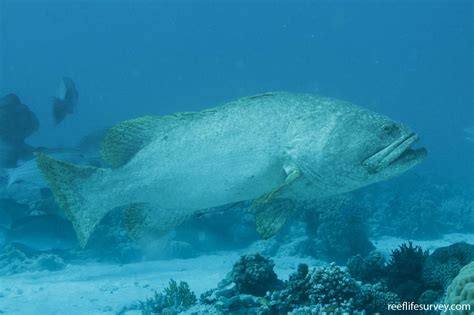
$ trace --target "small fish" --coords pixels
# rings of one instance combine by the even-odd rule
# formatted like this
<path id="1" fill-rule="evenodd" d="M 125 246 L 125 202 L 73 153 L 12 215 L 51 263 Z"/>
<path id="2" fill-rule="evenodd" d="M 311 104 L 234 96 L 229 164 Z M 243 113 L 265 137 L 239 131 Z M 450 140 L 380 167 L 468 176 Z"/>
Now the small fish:
<path id="1" fill-rule="evenodd" d="M 474 142 L 474 126 L 472 126 L 464 129 L 465 137 L 466 140 L 470 142 Z"/>
<path id="2" fill-rule="evenodd" d="M 73 113 L 78 101 L 78 93 L 74 83 L 71 78 L 63 77 L 57 94 L 53 101 L 53 116 L 56 126 L 64 120 L 66 116 Z"/>
<path id="3" fill-rule="evenodd" d="M 85 246 L 98 223 L 113 208 L 125 206 L 124 223 L 132 237 L 141 237 L 143 233 L 162 234 L 205 209 L 235 204 L 244 201 L 251 201 L 256 218 L 257 231 L 264 239 L 275 235 L 297 208 L 298 202 L 323 198 L 351 191 L 401 174 L 421 162 L 427 154 L 425 148 L 415 149 L 411 147 L 418 139 L 418 135 L 405 126 L 386 117 L 344 101 L 312 95 L 275 92 L 245 98 L 197 113 L 182 113 L 166 116 L 148 116 L 126 121 L 111 128 L 102 142 L 101 157 L 111 168 L 101 168 L 75 165 L 52 158 L 44 154 L 38 154 L 37 162 L 58 203 L 72 222 L 81 245 Z"/>

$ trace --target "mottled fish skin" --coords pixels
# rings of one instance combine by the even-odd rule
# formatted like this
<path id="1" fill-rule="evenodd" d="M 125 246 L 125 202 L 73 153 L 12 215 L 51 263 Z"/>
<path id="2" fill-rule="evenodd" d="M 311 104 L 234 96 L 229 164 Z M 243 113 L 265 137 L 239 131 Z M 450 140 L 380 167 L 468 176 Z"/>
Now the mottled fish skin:
<path id="1" fill-rule="evenodd" d="M 57 96 L 53 100 L 53 115 L 54 121 L 56 125 L 60 123 L 64 120 L 66 116 L 73 113 L 78 101 L 78 93 L 74 83 L 71 78 L 63 77 L 59 91 Z"/>
<path id="2" fill-rule="evenodd" d="M 196 213 L 200 210 L 253 199 L 257 214 L 257 229 L 265 238 L 275 234 L 291 213 L 290 209 L 295 201 L 310 200 L 347 192 L 401 174 L 421 161 L 427 153 L 424 149 L 414 150 L 409 148 L 417 137 L 410 129 L 386 117 L 341 100 L 305 94 L 275 92 L 248 97 L 197 113 L 183 113 L 167 116 L 145 117 L 124 122 L 110 129 L 102 145 L 102 157 L 113 169 L 103 169 L 79 167 L 43 156 L 38 156 L 38 162 L 53 192 L 73 223 L 81 243 L 85 245 L 96 224 L 112 208 L 131 205 L 130 211 L 126 212 L 130 228 L 135 232 L 142 228 L 163 225 L 156 230 L 162 231 L 182 222 L 185 217 Z"/>
<path id="3" fill-rule="evenodd" d="M 188 117 L 163 135 L 157 135 L 155 139 L 135 155 L 127 164 L 108 175 L 112 182 L 130 182 L 126 189 L 127 194 L 122 194 L 123 185 L 112 185 L 120 196 L 133 196 L 133 201 L 148 202 L 157 202 L 161 207 L 169 209 L 180 208 L 201 209 L 244 200 L 252 200 L 280 185 L 288 174 L 287 168 L 295 167 L 301 170 L 303 177 L 286 194 L 290 199 L 307 200 L 347 192 L 399 174 L 406 169 L 387 168 L 373 175 L 362 164 L 367 158 L 401 138 L 412 133 L 408 128 L 385 117 L 349 103 L 334 99 L 301 94 L 279 93 L 267 93 L 262 95 L 243 99 Z M 395 129 L 385 131 L 389 127 Z"/>

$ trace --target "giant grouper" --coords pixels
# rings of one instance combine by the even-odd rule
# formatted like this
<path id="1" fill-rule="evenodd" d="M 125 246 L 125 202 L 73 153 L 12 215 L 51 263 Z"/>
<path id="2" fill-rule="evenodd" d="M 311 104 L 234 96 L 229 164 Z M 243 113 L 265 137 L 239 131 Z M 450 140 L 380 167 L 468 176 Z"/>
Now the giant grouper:
<path id="1" fill-rule="evenodd" d="M 123 215 L 131 236 L 138 237 L 146 233 L 163 234 L 202 210 L 250 200 L 255 213 L 256 229 L 264 239 L 273 236 L 294 212 L 298 201 L 313 200 L 347 192 L 399 175 L 420 162 L 427 155 L 424 148 L 415 149 L 411 147 L 418 139 L 417 134 L 398 122 L 345 101 L 313 95 L 273 92 L 242 98 L 229 103 L 199 112 L 136 118 L 117 124 L 106 133 L 101 148 L 101 157 L 111 168 L 99 168 L 75 165 L 54 159 L 42 153 L 37 154 L 37 161 L 58 203 L 74 226 L 80 245 L 85 246 L 95 228 L 104 216 L 114 208 L 124 207 Z"/>

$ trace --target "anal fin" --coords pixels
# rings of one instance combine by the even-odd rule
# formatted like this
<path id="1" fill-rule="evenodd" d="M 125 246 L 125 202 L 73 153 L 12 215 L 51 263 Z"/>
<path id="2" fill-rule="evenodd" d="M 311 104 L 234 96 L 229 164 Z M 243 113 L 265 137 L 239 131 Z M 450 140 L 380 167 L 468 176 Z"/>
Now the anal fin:
<path id="1" fill-rule="evenodd" d="M 156 237 L 164 235 L 175 227 L 179 225 L 189 218 L 190 214 L 184 211 L 178 211 L 163 209 L 158 206 L 146 203 L 133 203 L 123 210 L 123 219 L 124 225 L 129 235 L 133 239 L 138 239 L 147 235 L 151 235 Z"/>

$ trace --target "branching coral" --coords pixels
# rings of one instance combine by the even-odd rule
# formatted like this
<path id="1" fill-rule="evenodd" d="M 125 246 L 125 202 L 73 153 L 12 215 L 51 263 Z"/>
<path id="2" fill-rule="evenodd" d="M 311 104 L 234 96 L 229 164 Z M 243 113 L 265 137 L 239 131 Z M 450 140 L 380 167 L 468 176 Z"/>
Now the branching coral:
<path id="1" fill-rule="evenodd" d="M 175 280 L 171 279 L 167 288 L 166 287 L 162 293 L 155 292 L 154 296 L 144 301 L 140 301 L 136 304 L 124 308 L 119 314 L 124 314 L 128 311 L 133 310 L 140 310 L 144 315 L 163 314 L 175 315 L 185 310 L 196 303 L 197 300 L 195 294 L 189 289 L 189 285 L 185 282 L 182 281 L 178 284 Z"/>
<path id="2" fill-rule="evenodd" d="M 413 246 L 412 241 L 407 244 L 405 243 L 401 245 L 391 253 L 391 257 L 387 266 L 388 274 L 387 284 L 390 290 L 396 293 L 405 301 L 416 301 L 424 290 L 421 278 L 423 266 L 428 255 L 428 252 L 424 252 L 419 246 Z"/>
<path id="3" fill-rule="evenodd" d="M 166 298 L 167 305 L 175 307 L 188 307 L 196 303 L 196 297 L 194 293 L 190 290 L 189 286 L 186 282 L 180 281 L 179 285 L 172 279 L 171 279 L 168 287 L 164 289 L 164 294 Z"/>

